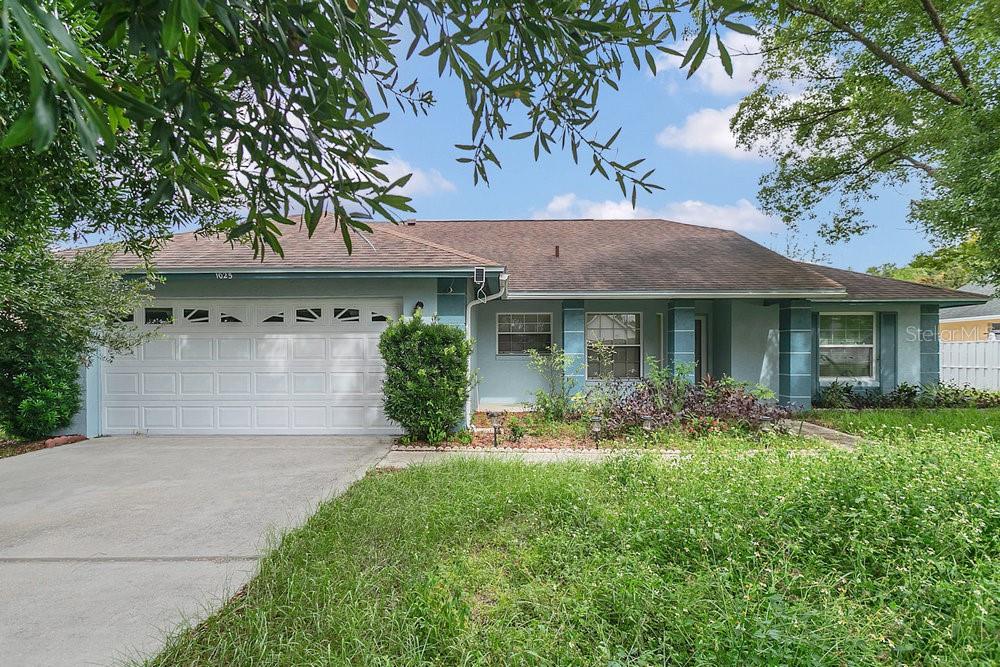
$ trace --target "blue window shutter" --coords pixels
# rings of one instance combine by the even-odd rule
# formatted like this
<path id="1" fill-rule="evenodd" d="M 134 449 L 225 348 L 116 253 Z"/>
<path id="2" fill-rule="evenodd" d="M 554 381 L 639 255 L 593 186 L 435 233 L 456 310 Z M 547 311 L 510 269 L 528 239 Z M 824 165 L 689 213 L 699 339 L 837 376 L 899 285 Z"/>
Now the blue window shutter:
<path id="1" fill-rule="evenodd" d="M 878 374 L 881 393 L 885 394 L 894 390 L 897 386 L 897 312 L 879 312 L 878 317 Z"/>

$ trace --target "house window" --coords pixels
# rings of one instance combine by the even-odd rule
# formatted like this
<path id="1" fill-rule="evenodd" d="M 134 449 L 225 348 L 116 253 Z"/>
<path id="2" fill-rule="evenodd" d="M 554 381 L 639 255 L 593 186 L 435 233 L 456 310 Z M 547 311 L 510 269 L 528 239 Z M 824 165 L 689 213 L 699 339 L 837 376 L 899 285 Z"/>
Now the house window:
<path id="1" fill-rule="evenodd" d="M 261 312 L 261 323 L 270 324 L 283 323 L 285 320 L 285 314 L 283 309 L 264 308 Z"/>
<path id="2" fill-rule="evenodd" d="M 152 325 L 169 324 L 173 322 L 173 308 L 165 307 L 148 307 L 144 309 L 144 322 L 148 325 Z"/>
<path id="3" fill-rule="evenodd" d="M 543 352 L 552 346 L 552 317 L 550 313 L 499 313 L 497 317 L 497 354 L 502 355 L 526 355 L 532 350 Z"/>
<path id="4" fill-rule="evenodd" d="M 847 314 L 821 314 L 819 318 L 819 374 L 822 379 L 870 379 L 874 377 L 875 369 L 875 318 L 873 313 L 851 313 Z"/>
<path id="5" fill-rule="evenodd" d="M 322 317 L 322 308 L 300 308 L 295 310 L 295 321 L 298 323 L 319 323 Z"/>
<path id="6" fill-rule="evenodd" d="M 641 330 L 640 315 L 636 313 L 587 313 L 585 331 L 587 345 L 587 379 L 616 378 L 639 378 L 641 374 Z M 602 353 L 601 348 L 608 351 Z"/>
<path id="7" fill-rule="evenodd" d="M 371 323 L 384 323 L 389 322 L 392 317 L 397 313 L 390 307 L 376 307 L 371 309 L 370 313 Z"/>
<path id="8" fill-rule="evenodd" d="M 333 317 L 335 322 L 354 323 L 360 322 L 360 310 L 357 308 L 350 308 L 338 307 L 333 309 Z"/>
<path id="9" fill-rule="evenodd" d="M 200 308 L 185 308 L 183 311 L 184 320 L 189 323 L 199 324 L 204 323 L 210 323 L 209 310 Z"/>
<path id="10" fill-rule="evenodd" d="M 245 307 L 238 307 L 228 307 L 224 310 L 220 311 L 220 324 L 243 324 L 248 318 L 248 309 Z"/>

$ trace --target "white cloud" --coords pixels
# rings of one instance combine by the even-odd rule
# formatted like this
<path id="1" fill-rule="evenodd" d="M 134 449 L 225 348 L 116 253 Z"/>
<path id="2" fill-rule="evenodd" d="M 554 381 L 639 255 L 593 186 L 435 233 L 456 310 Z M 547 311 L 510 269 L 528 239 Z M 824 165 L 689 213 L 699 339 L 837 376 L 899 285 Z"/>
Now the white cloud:
<path id="1" fill-rule="evenodd" d="M 760 159 L 757 154 L 738 147 L 734 136 L 730 128 L 730 122 L 738 107 L 734 104 L 720 109 L 704 108 L 688 115 L 681 126 L 668 126 L 658 133 L 656 140 L 660 146 L 693 152 L 712 153 L 720 154 L 732 159 L 747 160 Z"/>
<path id="2" fill-rule="evenodd" d="M 779 223 L 763 213 L 747 200 L 741 198 L 733 205 L 717 205 L 698 200 L 671 202 L 656 210 L 640 206 L 634 209 L 626 199 L 595 201 L 582 198 L 574 193 L 555 195 L 543 209 L 534 211 L 533 217 L 537 219 L 574 219 L 579 218 L 614 219 L 661 218 L 682 222 L 743 232 L 770 231 L 780 227 Z"/>
<path id="3" fill-rule="evenodd" d="M 742 95 L 748 93 L 755 87 L 754 72 L 762 62 L 759 37 L 728 31 L 722 34 L 723 41 L 731 57 L 733 65 L 732 77 L 726 72 L 718 55 L 718 49 L 713 40 L 707 57 L 691 78 L 703 89 L 719 95 Z M 686 70 L 678 69 L 681 59 L 674 56 L 663 56 L 657 60 L 658 71 L 667 72 L 666 84 L 670 90 L 675 89 L 679 78 L 686 77 Z M 687 40 L 672 46 L 676 50 L 685 54 L 692 40 Z"/>
<path id="4" fill-rule="evenodd" d="M 397 157 L 391 157 L 382 169 L 383 173 L 391 180 L 395 180 L 407 174 L 413 174 L 405 186 L 397 190 L 398 194 L 409 196 L 429 195 L 444 192 L 455 192 L 456 186 L 435 169 L 425 170 L 414 167 L 407 162 Z"/>
<path id="5" fill-rule="evenodd" d="M 732 205 L 717 205 L 698 200 L 689 200 L 670 203 L 661 210 L 661 217 L 677 221 L 738 231 L 762 231 L 778 229 L 780 225 L 777 221 L 765 214 L 744 197 Z"/>

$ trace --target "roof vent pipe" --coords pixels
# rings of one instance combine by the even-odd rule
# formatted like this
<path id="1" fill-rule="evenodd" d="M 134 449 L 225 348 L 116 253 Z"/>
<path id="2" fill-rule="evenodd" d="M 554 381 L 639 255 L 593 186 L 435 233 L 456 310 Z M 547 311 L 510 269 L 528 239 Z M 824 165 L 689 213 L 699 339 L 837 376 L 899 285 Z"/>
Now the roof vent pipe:
<path id="1" fill-rule="evenodd" d="M 559 257 L 560 255 L 560 249 L 559 245 L 556 245 L 555 248 L 555 254 L 554 252 L 555 257 Z"/>

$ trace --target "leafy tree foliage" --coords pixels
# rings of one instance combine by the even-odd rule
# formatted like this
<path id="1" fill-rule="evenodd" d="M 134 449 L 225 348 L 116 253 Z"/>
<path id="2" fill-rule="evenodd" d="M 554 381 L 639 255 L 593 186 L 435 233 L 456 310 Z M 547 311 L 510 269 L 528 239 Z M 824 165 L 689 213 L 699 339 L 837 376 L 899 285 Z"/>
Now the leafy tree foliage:
<path id="1" fill-rule="evenodd" d="M 36 438 L 66 425 L 78 407 L 79 389 L 76 380 L 79 367 L 100 350 L 112 354 L 133 347 L 140 338 L 131 326 L 119 321 L 138 304 L 149 280 L 124 280 L 109 267 L 109 254 L 122 248 L 139 253 L 147 252 L 176 225 L 187 220 L 182 208 L 169 202 L 155 208 L 146 205 L 150 190 L 148 155 L 136 131 L 123 131 L 113 150 L 102 150 L 91 159 L 81 148 L 65 122 L 57 130 L 47 151 L 35 155 L 27 145 L 9 148 L 0 162 L 0 426 L 9 433 Z M 69 256 L 53 254 L 53 249 L 83 234 L 118 235 L 123 244 Z M 27 80 L 8 75 L 0 83 L 0 117 L 22 105 L 30 87 Z"/>
<path id="2" fill-rule="evenodd" d="M 754 6 L 760 31 L 763 62 L 758 72 L 759 87 L 742 102 L 731 126 L 741 144 L 775 158 L 775 169 L 762 179 L 760 197 L 763 207 L 793 226 L 810 219 L 819 220 L 822 234 L 831 242 L 861 234 L 873 224 L 863 213 L 864 204 L 883 189 L 913 184 L 921 189 L 911 206 L 910 217 L 946 243 L 955 244 L 974 236 L 985 250 L 991 274 L 1000 275 L 1000 125 L 1000 28 L 996 3 L 991 0 L 924 0 L 858 3 L 851 0 L 775 0 Z"/>
<path id="3" fill-rule="evenodd" d="M 957 288 L 976 281 L 986 270 L 986 262 L 979 246 L 973 239 L 957 246 L 941 248 L 929 253 L 919 253 L 905 267 L 890 263 L 868 268 L 868 273 L 897 279 L 952 288 Z"/>
<path id="4" fill-rule="evenodd" d="M 606 87 L 615 88 L 625 66 L 655 69 L 654 53 L 676 38 L 675 14 L 683 10 L 693 18 L 696 37 L 683 61 L 692 70 L 702 62 L 720 25 L 748 31 L 732 19 L 742 5 L 735 0 L 667 0 L 661 3 L 615 0 L 521 2 L 508 0 L 339 0 L 250 2 L 221 0 L 154 0 L 138 3 L 121 0 L 7 0 L 2 7 L 1 64 L 31 81 L 23 113 L 3 128 L 6 147 L 30 142 L 41 151 L 54 142 L 63 114 L 71 120 L 82 148 L 92 156 L 114 144 L 120 133 L 136 127 L 145 134 L 155 176 L 150 206 L 179 198 L 191 212 L 196 197 L 218 202 L 227 196 L 245 203 L 249 215 L 237 222 L 234 215 L 218 226 L 233 238 L 248 236 L 257 252 L 280 251 L 280 223 L 290 224 L 289 207 L 302 208 L 310 232 L 330 210 L 350 248 L 352 229 L 367 230 L 364 219 L 412 210 L 406 197 L 394 192 L 409 176 L 391 182 L 383 171 L 385 146 L 378 139 L 378 128 L 393 108 L 423 114 L 435 103 L 434 93 L 405 75 L 402 62 L 411 58 L 435 59 L 439 74 L 454 76 L 463 87 L 471 121 L 470 142 L 458 146 L 477 180 L 487 180 L 490 166 L 501 166 L 492 145 L 501 139 L 533 140 L 535 155 L 568 146 L 575 160 L 582 149 L 592 171 L 615 180 L 628 197 L 655 187 L 640 160 L 620 160 L 611 148 L 618 133 L 599 138 L 594 130 L 599 98 Z"/>
<path id="5" fill-rule="evenodd" d="M 79 388 L 76 381 L 78 369 L 99 351 L 110 355 L 132 348 L 141 341 L 141 336 L 131 324 L 121 321 L 142 299 L 148 284 L 142 280 L 126 280 L 110 267 L 108 256 L 118 248 L 107 247 L 81 252 L 70 258 L 54 255 L 47 242 L 53 240 L 44 221 L 0 225 L 0 428 L 11 434 L 31 438 L 40 437 L 67 425 L 79 406 Z"/>

